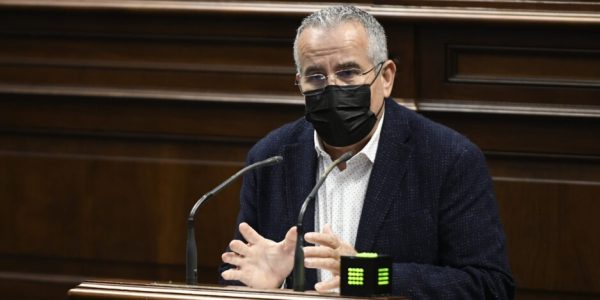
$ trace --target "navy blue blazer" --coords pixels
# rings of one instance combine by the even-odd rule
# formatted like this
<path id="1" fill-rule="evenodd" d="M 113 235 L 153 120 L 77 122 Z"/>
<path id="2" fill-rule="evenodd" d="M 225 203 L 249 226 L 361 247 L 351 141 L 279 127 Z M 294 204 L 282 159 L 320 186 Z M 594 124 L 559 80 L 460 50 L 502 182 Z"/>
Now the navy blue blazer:
<path id="1" fill-rule="evenodd" d="M 393 294 L 409 296 L 414 299 L 512 299 L 514 292 L 514 285 L 506 255 L 504 232 L 499 219 L 492 183 L 483 155 L 479 149 L 460 134 L 399 105 L 390 99 L 386 99 L 384 120 L 376 157 L 369 180 L 355 245 L 357 251 L 387 254 L 393 257 Z M 273 131 L 255 145 L 248 154 L 248 164 L 276 155 L 283 155 L 284 161 L 279 165 L 260 169 L 245 176 L 241 192 L 240 209 L 237 222 L 246 222 L 266 238 L 280 242 L 290 227 L 294 227 L 301 204 L 316 182 L 317 164 L 312 125 L 303 118 Z M 304 222 L 306 232 L 314 231 L 314 202 L 307 211 Z M 316 282 L 316 270 L 306 269 L 306 289 L 313 289 Z M 244 240 L 237 231 L 234 238 Z M 221 271 L 231 266 L 223 265 Z"/>

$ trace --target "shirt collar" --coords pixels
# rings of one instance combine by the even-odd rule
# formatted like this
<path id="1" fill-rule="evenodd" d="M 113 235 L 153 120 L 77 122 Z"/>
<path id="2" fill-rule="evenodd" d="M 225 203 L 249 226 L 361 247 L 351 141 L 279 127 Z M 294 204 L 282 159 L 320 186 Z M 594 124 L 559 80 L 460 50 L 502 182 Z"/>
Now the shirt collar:
<path id="1" fill-rule="evenodd" d="M 368 142 L 355 156 L 364 156 L 368 158 L 371 163 L 374 163 L 378 147 L 381 129 L 384 120 L 385 112 L 384 112 L 381 118 L 378 123 L 376 130 Z M 321 141 L 315 129 L 314 134 L 314 141 L 315 149 L 319 158 L 327 157 L 331 161 L 330 155 L 326 152 L 321 144 Z"/>

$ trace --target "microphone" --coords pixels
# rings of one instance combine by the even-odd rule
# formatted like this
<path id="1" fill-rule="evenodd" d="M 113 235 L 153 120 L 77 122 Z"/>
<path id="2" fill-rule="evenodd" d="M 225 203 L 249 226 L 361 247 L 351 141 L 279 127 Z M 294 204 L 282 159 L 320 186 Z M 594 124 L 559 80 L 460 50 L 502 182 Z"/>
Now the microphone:
<path id="1" fill-rule="evenodd" d="M 298 217 L 297 226 L 297 237 L 294 260 L 293 279 L 293 287 L 294 291 L 304 291 L 305 279 L 304 254 L 302 246 L 304 242 L 303 231 L 303 223 L 304 215 L 309 204 L 313 200 L 314 200 L 319 189 L 329 174 L 337 165 L 350 159 L 354 153 L 351 152 L 347 152 L 340 157 L 327 167 L 325 171 L 321 176 L 316 184 L 302 204 Z"/>
<path id="2" fill-rule="evenodd" d="M 204 204 L 206 200 L 210 198 L 227 186 L 233 181 L 245 173 L 251 170 L 280 163 L 284 159 L 280 156 L 274 156 L 250 165 L 242 169 L 200 198 L 191 209 L 187 222 L 187 234 L 186 265 L 186 284 L 191 285 L 198 285 L 197 266 L 197 250 L 195 238 L 194 223 L 196 212 L 200 206 Z"/>

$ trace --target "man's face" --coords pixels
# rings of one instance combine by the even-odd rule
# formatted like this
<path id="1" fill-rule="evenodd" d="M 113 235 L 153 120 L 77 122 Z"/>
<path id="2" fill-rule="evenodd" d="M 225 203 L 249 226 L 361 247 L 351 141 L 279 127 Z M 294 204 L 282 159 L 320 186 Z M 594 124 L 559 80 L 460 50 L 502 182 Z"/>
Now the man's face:
<path id="1" fill-rule="evenodd" d="M 356 68 L 366 71 L 374 67 L 373 63 L 368 56 L 368 39 L 365 30 L 359 23 L 352 22 L 348 22 L 330 29 L 315 28 L 311 27 L 304 30 L 299 37 L 298 43 L 299 61 L 301 68 L 300 75 L 304 76 L 318 73 L 327 75 L 331 75 L 338 71 L 351 68 Z M 380 75 L 371 87 L 371 104 L 370 108 L 372 112 L 377 113 L 381 107 L 384 97 L 389 96 L 390 92 L 386 92 Z M 367 83 L 373 81 L 377 72 L 375 70 L 366 75 Z M 329 79 L 329 85 L 336 84 L 333 79 Z"/>

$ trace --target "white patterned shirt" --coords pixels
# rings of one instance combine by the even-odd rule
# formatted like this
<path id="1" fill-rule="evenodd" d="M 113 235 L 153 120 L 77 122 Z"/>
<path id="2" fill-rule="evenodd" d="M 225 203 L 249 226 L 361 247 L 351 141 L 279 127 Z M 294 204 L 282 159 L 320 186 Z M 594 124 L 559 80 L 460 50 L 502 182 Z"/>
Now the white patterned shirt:
<path id="1" fill-rule="evenodd" d="M 373 135 L 366 145 L 346 163 L 346 168 L 342 171 L 338 168 L 334 168 L 318 191 L 315 207 L 315 231 L 321 232 L 326 224 L 330 224 L 333 232 L 337 236 L 343 241 L 354 247 L 359 223 L 370 175 L 377 151 L 381 129 L 383 122 L 383 115 Z M 314 143 L 318 158 L 317 180 L 325 170 L 332 162 L 330 155 L 324 150 L 315 130 L 314 137 Z M 325 281 L 332 278 L 331 272 L 324 270 L 317 270 L 318 281 Z"/>

